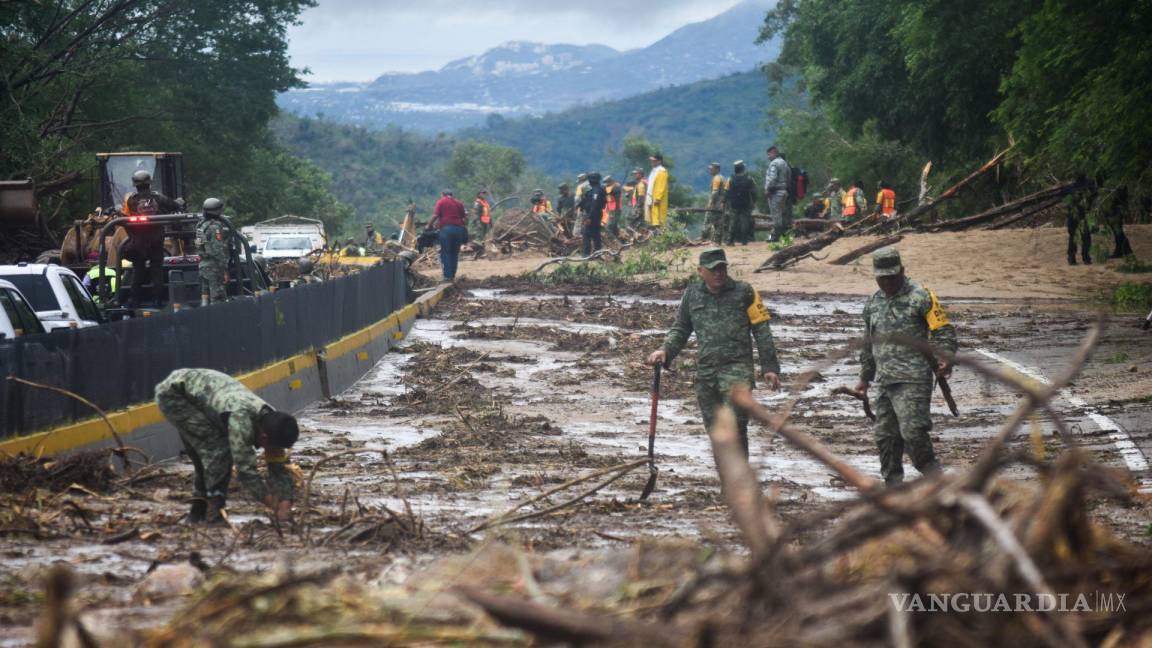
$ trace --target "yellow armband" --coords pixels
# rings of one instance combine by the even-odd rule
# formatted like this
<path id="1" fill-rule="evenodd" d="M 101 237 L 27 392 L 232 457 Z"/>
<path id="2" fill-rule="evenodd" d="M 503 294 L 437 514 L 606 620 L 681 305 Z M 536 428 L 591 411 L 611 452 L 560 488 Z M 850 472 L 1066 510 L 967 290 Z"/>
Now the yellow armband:
<path id="1" fill-rule="evenodd" d="M 289 457 L 287 453 L 282 454 L 277 456 L 269 456 L 267 453 L 265 456 L 265 462 L 268 464 L 285 464 L 289 463 Z"/>
<path id="2" fill-rule="evenodd" d="M 928 290 L 930 301 L 930 308 L 926 316 L 927 325 L 930 331 L 935 331 L 950 324 L 947 314 L 941 306 L 936 296 L 933 291 Z"/>
<path id="3" fill-rule="evenodd" d="M 750 324 L 754 326 L 767 321 L 771 319 L 769 312 L 762 302 L 759 292 L 753 288 L 754 299 L 752 304 L 748 307 L 747 312 Z"/>

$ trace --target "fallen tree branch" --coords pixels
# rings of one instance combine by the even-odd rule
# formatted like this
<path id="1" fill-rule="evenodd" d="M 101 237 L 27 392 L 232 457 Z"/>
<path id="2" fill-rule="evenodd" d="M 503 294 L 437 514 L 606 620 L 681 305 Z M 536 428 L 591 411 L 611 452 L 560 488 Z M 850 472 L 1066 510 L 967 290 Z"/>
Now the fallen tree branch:
<path id="1" fill-rule="evenodd" d="M 745 540 L 746 544 L 755 558 L 763 555 L 780 534 L 780 523 L 775 519 L 770 506 L 764 499 L 755 473 L 750 466 L 740 441 L 734 412 L 729 407 L 721 407 L 716 413 L 716 417 L 710 433 L 714 459 L 721 479 L 722 493 Z"/>
<path id="2" fill-rule="evenodd" d="M 1080 190 L 1084 186 L 1074 181 L 1066 181 L 1045 189 L 974 215 L 922 227 L 920 229 L 934 232 L 947 231 L 957 231 L 992 220 L 1004 215 L 1011 214 L 1036 204 L 1060 198 L 1067 194 Z"/>
<path id="3" fill-rule="evenodd" d="M 867 254 L 879 249 L 893 245 L 899 242 L 903 239 L 903 235 L 896 235 L 876 241 L 855 249 L 828 262 L 831 265 L 845 265 Z"/>
<path id="4" fill-rule="evenodd" d="M 504 525 L 546 515 L 576 503 L 597 492 L 637 468 L 648 464 L 648 458 L 610 467 L 570 481 L 514 506 L 509 510 L 470 529 L 466 533 L 471 534 L 496 526 Z M 541 500 L 555 493 L 596 478 L 610 473 L 615 473 L 610 478 L 575 497 L 558 504 L 536 512 L 528 513 L 517 516 L 508 517 L 511 513 L 537 501 Z"/>

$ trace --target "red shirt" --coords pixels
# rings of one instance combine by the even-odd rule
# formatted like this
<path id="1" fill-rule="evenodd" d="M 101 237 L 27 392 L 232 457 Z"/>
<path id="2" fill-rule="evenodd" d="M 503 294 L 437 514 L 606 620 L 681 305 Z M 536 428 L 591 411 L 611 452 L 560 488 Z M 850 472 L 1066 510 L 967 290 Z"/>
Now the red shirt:
<path id="1" fill-rule="evenodd" d="M 434 220 L 438 222 L 441 227 L 451 225 L 466 226 L 466 211 L 463 203 L 451 196 L 443 196 L 437 202 L 433 210 Z"/>

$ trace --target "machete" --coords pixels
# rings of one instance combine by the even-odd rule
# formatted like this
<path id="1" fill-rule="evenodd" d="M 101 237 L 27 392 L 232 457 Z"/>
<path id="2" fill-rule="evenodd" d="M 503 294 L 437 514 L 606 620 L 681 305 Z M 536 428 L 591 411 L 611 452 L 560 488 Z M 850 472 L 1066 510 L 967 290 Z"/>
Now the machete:
<path id="1" fill-rule="evenodd" d="M 658 475 L 658 470 L 654 462 L 654 443 L 655 439 L 661 374 L 662 367 L 659 363 L 654 366 L 651 388 L 651 406 L 649 426 L 648 452 L 649 462 L 649 478 L 645 485 L 639 498 L 640 502 L 646 500 L 653 491 Z"/>
<path id="2" fill-rule="evenodd" d="M 862 402 L 863 407 L 865 414 L 870 420 L 875 421 L 876 418 L 870 406 L 870 400 L 866 393 L 864 394 L 859 393 L 846 386 L 841 386 L 832 390 L 832 395 L 842 394 L 850 396 Z"/>
<path id="3" fill-rule="evenodd" d="M 938 375 L 937 379 L 941 392 L 952 415 L 956 416 L 960 415 L 949 384 L 947 378 Z"/>

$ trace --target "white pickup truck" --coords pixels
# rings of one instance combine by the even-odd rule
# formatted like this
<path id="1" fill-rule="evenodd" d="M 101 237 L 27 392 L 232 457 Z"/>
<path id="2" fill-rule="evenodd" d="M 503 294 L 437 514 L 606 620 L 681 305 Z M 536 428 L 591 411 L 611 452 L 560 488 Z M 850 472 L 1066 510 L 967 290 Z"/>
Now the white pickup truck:
<path id="1" fill-rule="evenodd" d="M 241 228 L 241 232 L 248 238 L 255 251 L 269 261 L 281 259 L 296 259 L 324 246 L 326 240 L 322 221 L 294 216 L 283 216 Z"/>
<path id="2" fill-rule="evenodd" d="M 57 265 L 19 263 L 21 264 L 0 266 L 0 278 L 14 285 L 28 302 L 47 331 L 63 328 L 96 326 L 104 321 L 103 315 L 77 276 L 71 270 Z"/>
<path id="3" fill-rule="evenodd" d="M 11 282 L 0 280 L 0 342 L 25 335 L 44 333 L 45 329 L 33 310 L 21 293 Z"/>

